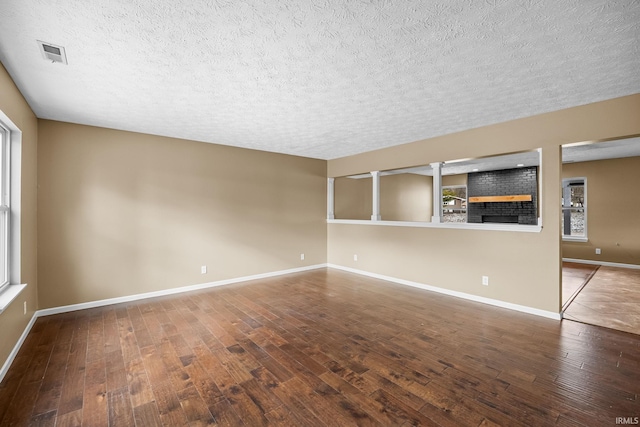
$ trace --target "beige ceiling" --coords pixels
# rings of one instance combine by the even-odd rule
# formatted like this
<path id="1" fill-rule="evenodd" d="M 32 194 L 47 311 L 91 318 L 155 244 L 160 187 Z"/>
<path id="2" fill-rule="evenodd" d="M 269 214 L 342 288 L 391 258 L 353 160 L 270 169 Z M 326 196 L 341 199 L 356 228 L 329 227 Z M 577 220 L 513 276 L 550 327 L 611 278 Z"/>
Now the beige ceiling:
<path id="1" fill-rule="evenodd" d="M 463 0 L 294 0 L 157 0 L 114 0 L 104 1 L 68 0 L 1 0 L 0 5 L 0 61 L 6 67 L 38 117 L 325 159 L 335 158 L 504 121 L 640 92 L 640 1 L 556 0 Z M 55 64 L 42 59 L 36 40 L 65 46 L 69 65 Z"/>

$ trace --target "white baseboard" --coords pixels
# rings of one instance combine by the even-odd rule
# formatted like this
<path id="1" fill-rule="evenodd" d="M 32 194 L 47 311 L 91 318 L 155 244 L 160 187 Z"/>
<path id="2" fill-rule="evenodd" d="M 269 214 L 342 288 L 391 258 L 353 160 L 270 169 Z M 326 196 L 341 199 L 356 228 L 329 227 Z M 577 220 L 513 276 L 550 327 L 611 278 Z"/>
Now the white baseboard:
<path id="1" fill-rule="evenodd" d="M 603 261 L 585 260 L 581 259 L 563 258 L 563 262 L 567 262 L 596 265 L 613 267 L 633 269 L 640 269 L 640 265 L 609 262 Z"/>
<path id="2" fill-rule="evenodd" d="M 443 294 L 482 303 L 500 307 L 557 320 L 561 320 L 561 314 L 553 312 L 520 305 L 503 301 L 447 289 L 428 285 L 420 283 L 374 273 L 333 264 L 328 264 L 328 268 L 333 268 L 357 274 L 418 288 Z"/>
<path id="3" fill-rule="evenodd" d="M 5 361 L 0 371 L 0 381 L 1 383 L 18 353 L 21 347 L 32 328 L 38 316 L 34 312 L 34 314 L 11 352 Z"/>
<path id="4" fill-rule="evenodd" d="M 248 281 L 273 277 L 312 270 L 327 267 L 327 264 L 318 264 L 309 266 L 247 276 L 181 287 L 126 296 L 63 306 L 39 310 L 36 313 L 38 317 L 98 307 L 150 298 L 175 294 L 238 283 Z"/>

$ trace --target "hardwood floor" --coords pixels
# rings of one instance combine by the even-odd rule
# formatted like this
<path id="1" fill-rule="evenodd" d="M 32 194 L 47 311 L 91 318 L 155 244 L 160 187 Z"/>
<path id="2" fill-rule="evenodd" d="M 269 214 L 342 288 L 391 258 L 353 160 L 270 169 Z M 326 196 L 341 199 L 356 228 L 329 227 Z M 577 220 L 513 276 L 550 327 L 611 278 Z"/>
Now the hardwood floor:
<path id="1" fill-rule="evenodd" d="M 562 302 L 563 308 L 566 308 L 575 297 L 580 290 L 586 285 L 596 272 L 600 266 L 588 264 L 567 262 L 562 262 Z"/>
<path id="2" fill-rule="evenodd" d="M 39 318 L 0 387 L 0 425 L 72 426 L 235 425 L 339 426 L 356 425 L 408 426 L 415 425 L 467 426 L 579 426 L 616 425 L 616 417 L 640 417 L 640 336 L 573 322 L 560 322 L 338 271 L 320 270 L 184 294 Z"/>
<path id="3" fill-rule="evenodd" d="M 640 270 L 633 269 L 602 266 L 598 270 L 568 306 L 564 313 L 565 318 L 582 322 L 637 334 L 640 334 Z"/>

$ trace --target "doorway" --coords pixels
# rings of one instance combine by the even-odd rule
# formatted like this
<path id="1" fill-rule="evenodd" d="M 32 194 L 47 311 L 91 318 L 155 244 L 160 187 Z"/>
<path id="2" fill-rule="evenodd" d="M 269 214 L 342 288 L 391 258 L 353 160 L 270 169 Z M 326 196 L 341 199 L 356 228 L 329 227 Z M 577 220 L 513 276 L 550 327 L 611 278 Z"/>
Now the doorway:
<path id="1" fill-rule="evenodd" d="M 564 319 L 640 334 L 640 185 L 640 136 L 609 141 L 569 144 L 562 147 L 562 251 L 563 256 L 562 285 L 562 310 Z"/>

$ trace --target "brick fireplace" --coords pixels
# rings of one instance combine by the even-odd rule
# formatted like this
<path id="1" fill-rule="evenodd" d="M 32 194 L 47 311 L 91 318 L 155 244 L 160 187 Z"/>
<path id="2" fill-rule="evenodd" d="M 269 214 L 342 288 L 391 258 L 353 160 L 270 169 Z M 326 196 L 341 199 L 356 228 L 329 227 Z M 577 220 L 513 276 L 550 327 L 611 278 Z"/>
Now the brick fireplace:
<path id="1" fill-rule="evenodd" d="M 469 173 L 467 185 L 468 198 L 471 202 L 473 197 L 477 197 L 481 200 L 489 196 L 530 196 L 530 201 L 485 201 L 474 203 L 468 203 L 468 223 L 509 223 L 529 225 L 537 225 L 538 221 L 537 207 L 538 203 L 538 181 L 537 172 L 538 168 L 534 166 L 503 170 Z"/>

